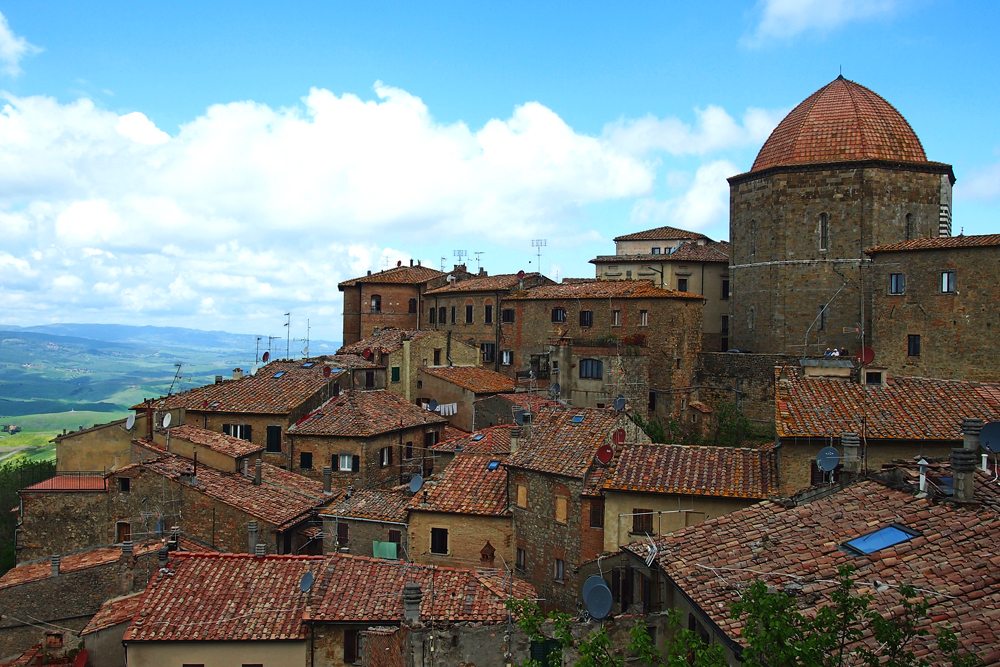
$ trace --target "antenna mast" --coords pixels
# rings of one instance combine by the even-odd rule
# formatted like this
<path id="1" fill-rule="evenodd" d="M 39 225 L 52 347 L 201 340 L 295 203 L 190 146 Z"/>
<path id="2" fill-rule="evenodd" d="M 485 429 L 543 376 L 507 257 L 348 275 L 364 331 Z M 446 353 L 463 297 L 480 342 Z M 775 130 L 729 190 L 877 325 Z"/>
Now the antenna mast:
<path id="1" fill-rule="evenodd" d="M 286 316 L 287 320 L 284 325 L 286 328 L 286 359 L 290 358 L 290 312 L 286 312 L 284 315 Z"/>
<path id="2" fill-rule="evenodd" d="M 180 373 L 182 365 L 181 363 L 175 363 L 176 370 L 175 375 L 168 390 L 168 396 L 172 394 L 172 390 L 174 385 L 179 378 L 180 380 Z"/>
<path id="3" fill-rule="evenodd" d="M 482 270 L 481 269 L 481 258 L 480 256 L 486 252 L 482 251 L 475 251 L 474 254 L 476 255 L 477 267 L 477 272 Z"/>
<path id="4" fill-rule="evenodd" d="M 311 328 L 309 319 L 307 319 L 307 336 L 303 339 L 296 339 L 297 342 L 306 342 L 305 348 L 302 353 L 304 357 L 309 357 L 310 339 L 310 332 Z"/>
<path id="5" fill-rule="evenodd" d="M 532 242 L 532 247 L 537 249 L 537 261 L 538 263 L 536 269 L 540 275 L 541 273 L 541 266 L 540 262 L 541 252 L 541 248 L 547 246 L 547 239 L 533 239 Z"/>
<path id="6" fill-rule="evenodd" d="M 457 259 L 458 264 L 464 264 L 464 259 L 468 254 L 468 250 L 453 250 L 453 256 Z"/>

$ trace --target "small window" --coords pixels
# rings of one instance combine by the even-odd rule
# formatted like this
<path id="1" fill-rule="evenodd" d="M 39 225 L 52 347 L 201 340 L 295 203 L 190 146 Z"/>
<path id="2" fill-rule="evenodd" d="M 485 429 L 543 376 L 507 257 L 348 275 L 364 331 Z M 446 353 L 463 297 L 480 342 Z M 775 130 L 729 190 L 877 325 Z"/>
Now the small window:
<path id="1" fill-rule="evenodd" d="M 883 549 L 902 543 L 920 535 L 918 532 L 897 524 L 893 524 L 847 542 L 844 546 L 859 555 L 870 554 Z"/>
<path id="2" fill-rule="evenodd" d="M 337 542 L 343 546 L 349 544 L 349 524 L 345 522 L 337 522 Z"/>
<path id="3" fill-rule="evenodd" d="M 268 425 L 266 428 L 267 438 L 266 447 L 266 451 L 272 453 L 279 453 L 282 451 L 281 447 L 282 433 L 281 426 L 275 425 Z"/>
<path id="4" fill-rule="evenodd" d="M 580 327 L 589 327 L 593 326 L 593 311 L 589 310 L 581 310 L 579 314 Z"/>
<path id="5" fill-rule="evenodd" d="M 484 306 L 484 320 L 485 324 L 493 324 L 493 306 L 488 304 Z"/>
<path id="6" fill-rule="evenodd" d="M 400 367 L 394 365 L 391 369 L 391 382 L 400 382 Z"/>
<path id="7" fill-rule="evenodd" d="M 116 542 L 121 543 L 126 542 L 131 540 L 131 529 L 130 522 L 125 521 L 116 523 Z"/>
<path id="8" fill-rule="evenodd" d="M 482 433 L 478 433 L 471 438 L 471 441 L 476 442 L 480 441 L 481 440 L 486 436 Z"/>
<path id="9" fill-rule="evenodd" d="M 374 293 L 371 297 L 371 313 L 381 313 L 381 296 Z"/>
<path id="10" fill-rule="evenodd" d="M 656 391 L 650 391 L 648 395 L 648 413 L 655 413 L 656 407 L 656 399 L 657 395 Z"/>
<path id="11" fill-rule="evenodd" d="M 678 278 L 678 291 L 683 292 L 688 292 L 688 278 Z"/>
<path id="12" fill-rule="evenodd" d="M 889 293 L 896 295 L 903 294 L 905 287 L 905 278 L 903 273 L 892 273 L 889 277 Z"/>
<path id="13" fill-rule="evenodd" d="M 408 460 L 413 459 L 413 445 L 412 441 L 405 442 L 404 453 L 404 458 Z"/>
<path id="14" fill-rule="evenodd" d="M 603 361 L 592 359 L 584 359 L 580 361 L 580 379 L 603 379 Z"/>
<path id="15" fill-rule="evenodd" d="M 554 568 L 553 577 L 556 582 L 563 582 L 565 578 L 565 563 L 563 559 L 556 558 L 554 561 Z"/>
<path id="16" fill-rule="evenodd" d="M 561 323 L 566 321 L 566 312 L 565 308 L 557 307 L 559 308 L 553 308 L 551 312 L 551 321 L 555 323 Z"/>
<path id="17" fill-rule="evenodd" d="M 401 536 L 402 534 L 400 530 L 388 530 L 388 541 L 396 544 L 397 545 L 401 545 Z"/>
<path id="18" fill-rule="evenodd" d="M 429 324 L 436 324 L 436 308 L 431 308 L 429 311 Z"/>
<path id="19" fill-rule="evenodd" d="M 353 462 L 352 464 L 353 456 L 350 454 L 341 454 L 338 458 L 338 470 L 341 472 L 353 472 Z"/>
<path id="20" fill-rule="evenodd" d="M 496 347 L 495 343 L 481 343 L 482 361 L 485 363 L 491 363 L 495 361 L 495 351 Z"/>
<path id="21" fill-rule="evenodd" d="M 444 555 L 448 553 L 448 529 L 442 528 L 431 528 L 431 553 L 435 554 Z"/>
<path id="22" fill-rule="evenodd" d="M 516 505 L 521 508 L 527 508 L 527 486 L 524 484 L 516 484 Z"/>
<path id="23" fill-rule="evenodd" d="M 386 468 L 392 464 L 392 446 L 388 447 L 383 447 L 380 451 L 380 468 Z"/>
<path id="24" fill-rule="evenodd" d="M 435 349 L 433 355 L 433 366 L 441 366 L 441 349 Z"/>
<path id="25" fill-rule="evenodd" d="M 365 387 L 370 389 L 375 387 L 375 371 L 366 371 L 365 378 Z"/>
<path id="26" fill-rule="evenodd" d="M 496 471 L 499 467 L 501 462 L 498 460 L 491 460 L 487 465 L 487 469 L 490 471 Z"/>
<path id="27" fill-rule="evenodd" d="M 344 629 L 344 664 L 354 664 L 360 661 L 361 657 L 361 635 L 359 630 L 355 629 Z"/>
<path id="28" fill-rule="evenodd" d="M 584 416 L 583 414 L 579 414 L 574 416 L 570 421 L 574 424 L 581 424 L 584 420 Z"/>
<path id="29" fill-rule="evenodd" d="M 821 304 L 819 307 L 819 312 L 817 324 L 818 330 L 825 330 L 826 326 L 826 311 L 825 304 Z"/>
<path id="30" fill-rule="evenodd" d="M 465 324 L 472 324 L 474 321 L 474 309 L 473 305 L 466 305 L 465 310 Z"/>
<path id="31" fill-rule="evenodd" d="M 721 322 L 720 333 L 723 335 L 729 335 L 729 315 L 721 315 Z"/>
<path id="32" fill-rule="evenodd" d="M 568 506 L 568 498 L 561 496 L 556 496 L 555 501 L 555 518 L 556 522 L 565 524 L 567 522 Z"/>
<path id="33" fill-rule="evenodd" d="M 827 250 L 829 243 L 829 219 L 827 213 L 821 213 L 820 216 L 819 232 L 820 236 L 820 250 Z"/>
<path id="34" fill-rule="evenodd" d="M 601 499 L 590 500 L 590 519 L 589 524 L 591 528 L 603 528 L 604 524 L 604 500 L 602 497 Z"/>
<path id="35" fill-rule="evenodd" d="M 656 255 L 657 255 L 661 254 L 661 248 L 659 247 L 652 247 L 651 252 L 651 254 Z"/>
<path id="36" fill-rule="evenodd" d="M 883 371 L 865 371 L 865 384 L 869 386 L 881 386 L 883 383 Z"/>
<path id="37" fill-rule="evenodd" d="M 308 452 L 300 452 L 300 468 L 306 470 L 312 470 L 312 461 L 313 457 L 312 453 Z"/>
<path id="38" fill-rule="evenodd" d="M 941 289 L 942 293 L 954 293 L 957 291 L 956 284 L 956 271 L 941 271 Z"/>
<path id="39" fill-rule="evenodd" d="M 501 353 L 501 365 L 509 366 L 513 364 L 513 350 L 503 350 Z"/>
<path id="40" fill-rule="evenodd" d="M 451 324 L 456 324 L 456 316 L 457 308 L 456 306 L 452 306 L 450 310 L 450 316 L 451 314 L 450 320 Z"/>
<path id="41" fill-rule="evenodd" d="M 914 357 L 920 356 L 920 348 L 921 346 L 920 335 L 910 334 L 908 336 L 908 351 L 907 356 Z"/>
<path id="42" fill-rule="evenodd" d="M 727 279 L 723 279 L 722 282 L 721 299 L 728 299 L 730 295 L 730 281 Z"/>
<path id="43" fill-rule="evenodd" d="M 626 279 L 632 279 L 632 270 L 626 270 Z"/>
<path id="44" fill-rule="evenodd" d="M 653 509 L 633 508 L 633 533 L 644 534 L 652 534 L 653 530 Z"/>
<path id="45" fill-rule="evenodd" d="M 913 218 L 912 214 L 906 214 L 905 219 L 905 236 L 906 240 L 912 240 L 915 236 L 915 232 L 913 222 Z"/>
<path id="46" fill-rule="evenodd" d="M 444 325 L 447 323 L 446 308 L 441 306 L 439 309 L 438 321 L 440 325 Z"/>
<path id="47" fill-rule="evenodd" d="M 131 493 L 131 484 L 130 486 L 131 479 L 127 477 L 118 477 L 118 491 L 121 493 Z"/>
<path id="48" fill-rule="evenodd" d="M 514 323 L 515 319 L 515 309 L 502 309 L 502 322 L 506 324 L 510 323 Z"/>
<path id="49" fill-rule="evenodd" d="M 612 310 L 611 317 L 611 326 L 615 327 L 619 327 L 622 325 L 621 310 Z"/>
<path id="50" fill-rule="evenodd" d="M 516 556 L 515 567 L 517 571 L 523 573 L 526 569 L 526 549 L 522 547 L 516 547 Z"/>
<path id="51" fill-rule="evenodd" d="M 408 303 L 408 311 L 411 315 L 417 313 L 417 299 L 411 298 Z"/>
<path id="52" fill-rule="evenodd" d="M 756 221 L 752 219 L 750 222 L 749 241 L 749 251 L 752 260 L 754 258 L 756 253 L 757 245 Z"/>
<path id="53" fill-rule="evenodd" d="M 640 310 L 639 325 L 641 327 L 646 327 L 649 325 L 648 322 L 649 314 L 648 310 Z"/>

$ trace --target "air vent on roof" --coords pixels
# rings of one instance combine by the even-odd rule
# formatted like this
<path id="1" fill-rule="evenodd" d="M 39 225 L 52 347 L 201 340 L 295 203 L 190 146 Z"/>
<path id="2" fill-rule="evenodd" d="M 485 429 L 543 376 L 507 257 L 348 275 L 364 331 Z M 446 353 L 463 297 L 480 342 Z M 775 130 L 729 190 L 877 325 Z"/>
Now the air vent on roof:
<path id="1" fill-rule="evenodd" d="M 273 377 L 275 378 L 279 378 L 285 375 L 285 372 L 282 371 L 282 372 L 275 373 Z"/>

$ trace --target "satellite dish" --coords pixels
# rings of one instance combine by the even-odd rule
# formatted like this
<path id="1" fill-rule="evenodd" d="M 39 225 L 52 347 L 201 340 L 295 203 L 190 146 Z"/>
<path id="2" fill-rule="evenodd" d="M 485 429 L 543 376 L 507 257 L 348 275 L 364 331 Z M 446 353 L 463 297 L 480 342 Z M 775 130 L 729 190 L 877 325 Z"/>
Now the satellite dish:
<path id="1" fill-rule="evenodd" d="M 259 368 L 256 364 L 251 368 L 250 373 L 252 375 L 256 375 L 259 369 Z"/>
<path id="2" fill-rule="evenodd" d="M 332 374 L 332 368 L 328 366 L 324 366 L 324 377 L 330 377 Z"/>
<path id="3" fill-rule="evenodd" d="M 612 433 L 612 440 L 616 445 L 620 445 L 624 443 L 626 439 L 627 435 L 625 429 L 619 428 Z"/>
<path id="4" fill-rule="evenodd" d="M 125 424 L 126 430 L 131 431 L 135 424 L 135 414 L 130 414 L 127 419 Z"/>
<path id="5" fill-rule="evenodd" d="M 409 486 L 410 492 L 415 494 L 420 491 L 423 485 L 423 480 L 422 476 L 418 474 L 413 477 L 410 482 Z"/>
<path id="6" fill-rule="evenodd" d="M 614 449 L 610 445 L 604 444 L 597 450 L 596 459 L 603 465 L 608 465 L 612 460 L 614 453 Z"/>
<path id="7" fill-rule="evenodd" d="M 874 350 L 870 347 L 864 346 L 858 351 L 857 356 L 862 365 L 867 365 L 872 363 L 875 358 L 875 354 Z"/>
<path id="8" fill-rule="evenodd" d="M 314 582 L 314 576 L 312 572 L 306 572 L 302 577 L 300 583 L 300 588 L 303 593 L 308 592 L 311 588 Z"/>
<path id="9" fill-rule="evenodd" d="M 556 382 L 551 385 L 550 389 L 550 393 L 554 396 L 559 396 L 561 389 L 560 383 Z"/>
<path id="10" fill-rule="evenodd" d="M 402 266 L 402 262 L 403 261 L 399 260 L 397 262 L 397 268 L 401 267 Z"/>
<path id="11" fill-rule="evenodd" d="M 840 464 L 841 456 L 839 451 L 833 447 L 824 447 L 817 456 L 816 465 L 821 471 L 828 472 L 832 471 Z"/>
<path id="12" fill-rule="evenodd" d="M 994 454 L 1000 453 L 1000 422 L 991 422 L 984 425 L 980 433 L 980 440 L 982 448 Z"/>
<path id="13" fill-rule="evenodd" d="M 437 400 L 435 399 L 431 399 L 428 404 L 428 409 L 431 411 L 435 411 L 438 406 L 439 405 Z"/>
<path id="14" fill-rule="evenodd" d="M 523 280 L 526 274 L 523 270 L 519 270 L 517 274 L 516 273 L 518 280 Z"/>
<path id="15" fill-rule="evenodd" d="M 370 359 L 373 354 L 373 351 L 369 348 L 365 348 L 363 352 L 362 353 L 363 358 L 368 359 Z"/>
<path id="16" fill-rule="evenodd" d="M 169 427 L 172 420 L 172 417 L 170 413 L 168 413 L 163 416 L 162 421 L 162 426 L 163 428 L 167 428 Z"/>
<path id="17" fill-rule="evenodd" d="M 613 406 L 616 411 L 620 412 L 624 409 L 626 404 L 626 400 L 623 395 L 619 395 L 613 402 Z"/>
<path id="18" fill-rule="evenodd" d="M 612 605 L 612 595 L 609 587 L 602 581 L 601 583 L 594 585 L 584 598 L 584 602 L 591 617 L 599 620 L 604 618 L 610 613 Z"/>
<path id="19" fill-rule="evenodd" d="M 266 363 L 269 361 L 270 357 L 270 353 L 266 351 L 265 351 L 262 356 L 262 362 Z"/>
<path id="20" fill-rule="evenodd" d="M 591 590 L 596 586 L 605 583 L 603 577 L 599 575 L 592 575 L 586 580 L 582 590 L 582 597 L 586 599 Z"/>

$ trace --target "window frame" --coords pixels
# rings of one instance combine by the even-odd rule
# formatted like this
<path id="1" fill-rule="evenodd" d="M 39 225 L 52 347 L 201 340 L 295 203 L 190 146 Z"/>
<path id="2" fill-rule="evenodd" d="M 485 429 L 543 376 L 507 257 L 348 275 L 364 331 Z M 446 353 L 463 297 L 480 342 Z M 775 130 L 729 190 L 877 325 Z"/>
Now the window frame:
<path id="1" fill-rule="evenodd" d="M 825 251 L 829 250 L 830 235 L 829 234 L 829 216 L 826 212 L 820 213 L 819 230 L 819 251 Z"/>
<path id="2" fill-rule="evenodd" d="M 632 512 L 633 516 L 633 524 L 631 533 L 637 535 L 654 535 L 653 520 L 654 510 L 647 508 L 633 508 Z"/>
<path id="3" fill-rule="evenodd" d="M 350 525 L 345 521 L 338 521 L 336 524 L 337 540 L 337 544 L 344 546 L 350 545 Z"/>
<path id="4" fill-rule="evenodd" d="M 686 277 L 678 277 L 678 284 L 677 291 L 682 292 L 688 292 L 689 283 L 689 279 Z"/>
<path id="5" fill-rule="evenodd" d="M 449 532 L 448 528 L 432 527 L 430 535 L 430 553 L 434 555 L 449 555 Z M 443 539 L 444 543 L 444 551 L 436 550 L 443 546 L 439 543 Z"/>
<path id="6" fill-rule="evenodd" d="M 437 307 L 431 307 L 429 311 L 429 324 L 434 325 L 436 324 L 437 316 L 436 318 L 437 312 Z"/>
<path id="7" fill-rule="evenodd" d="M 525 483 L 515 483 L 515 506 L 521 509 L 528 509 L 528 485 Z"/>
<path id="8" fill-rule="evenodd" d="M 590 379 L 603 380 L 603 360 L 586 358 L 579 361 L 579 375 L 580 379 Z"/>
<path id="9" fill-rule="evenodd" d="M 649 327 L 649 310 L 640 310 L 639 315 L 639 322 L 638 327 Z"/>
<path id="10" fill-rule="evenodd" d="M 390 372 L 391 382 L 401 382 L 401 367 L 397 366 L 392 366 Z"/>
<path id="11" fill-rule="evenodd" d="M 594 499 L 590 501 L 590 508 L 589 527 L 593 529 L 604 529 L 604 517 L 605 501 L 603 497 L 599 499 Z M 595 516 L 598 519 L 595 521 Z"/>
<path id="12" fill-rule="evenodd" d="M 484 324 L 493 324 L 493 304 L 484 304 Z"/>
<path id="13" fill-rule="evenodd" d="M 721 299 L 726 300 L 730 299 L 730 279 L 726 278 L 722 280 L 721 295 Z"/>
<path id="14" fill-rule="evenodd" d="M 415 314 L 418 312 L 417 307 L 417 299 L 411 297 L 408 302 L 408 314 Z"/>
<path id="15" fill-rule="evenodd" d="M 465 304 L 465 324 L 474 324 L 474 306 L 471 304 Z"/>
<path id="16" fill-rule="evenodd" d="M 313 470 L 313 452 L 303 451 L 299 451 L 300 457 L 299 468 L 302 470 Z M 308 460 L 308 465 L 305 464 Z"/>
<path id="17" fill-rule="evenodd" d="M 123 476 L 117 478 L 117 483 L 118 493 L 123 494 L 131 494 L 131 478 Z"/>
<path id="18" fill-rule="evenodd" d="M 381 314 L 381 294 L 370 294 L 370 314 Z"/>
<path id="19" fill-rule="evenodd" d="M 942 270 L 940 274 L 940 286 L 942 294 L 957 294 L 957 270 Z"/>
<path id="20" fill-rule="evenodd" d="M 501 323 L 506 324 L 511 324 L 515 323 L 516 313 L 515 309 L 511 308 L 506 308 L 501 310 Z"/>
<path id="21" fill-rule="evenodd" d="M 557 523 L 564 525 L 568 523 L 569 498 L 565 496 L 556 494 L 554 500 L 554 518 Z M 560 509 L 561 511 L 561 518 L 560 515 Z"/>
<path id="22" fill-rule="evenodd" d="M 611 327 L 622 327 L 622 321 L 621 310 L 611 310 Z"/>
<path id="23" fill-rule="evenodd" d="M 393 458 L 392 454 L 393 446 L 389 445 L 381 448 L 379 454 L 379 460 L 380 468 L 383 469 L 390 467 L 393 463 Z"/>
<path id="24" fill-rule="evenodd" d="M 921 338 L 920 334 L 908 334 L 907 339 L 907 357 L 914 357 L 919 358 L 921 355 Z"/>
<path id="25" fill-rule="evenodd" d="M 271 424 L 266 426 L 266 447 L 265 451 L 268 453 L 282 453 L 282 429 L 280 425 L 275 425 Z M 272 442 L 276 442 L 276 446 L 272 446 Z"/>
<path id="26" fill-rule="evenodd" d="M 553 307 L 551 311 L 551 319 L 552 323 L 565 323 L 567 318 L 567 310 L 563 307 Z"/>
<path id="27" fill-rule="evenodd" d="M 353 454 L 349 453 L 342 453 L 337 455 L 337 472 L 353 472 Z M 346 468 L 345 465 L 345 458 L 346 460 Z"/>
<path id="28" fill-rule="evenodd" d="M 584 328 L 593 327 L 593 310 L 579 310 L 579 323 L 580 327 Z"/>
<path id="29" fill-rule="evenodd" d="M 508 366 L 513 365 L 513 350 L 501 350 L 501 366 Z"/>
<path id="30" fill-rule="evenodd" d="M 493 342 L 482 342 L 480 345 L 483 363 L 493 363 L 496 359 L 496 344 Z"/>
<path id="31" fill-rule="evenodd" d="M 515 556 L 515 570 L 521 573 L 526 572 L 526 547 L 517 546 Z"/>
<path id="32" fill-rule="evenodd" d="M 561 558 L 554 558 L 553 565 L 553 581 L 559 583 L 565 582 L 565 560 Z"/>
<path id="33" fill-rule="evenodd" d="M 457 307 L 452 305 L 451 309 L 451 313 L 450 322 L 452 325 L 456 324 Z"/>
<path id="34" fill-rule="evenodd" d="M 893 295 L 901 295 L 905 294 L 905 273 L 890 273 L 889 277 L 888 294 Z"/>

